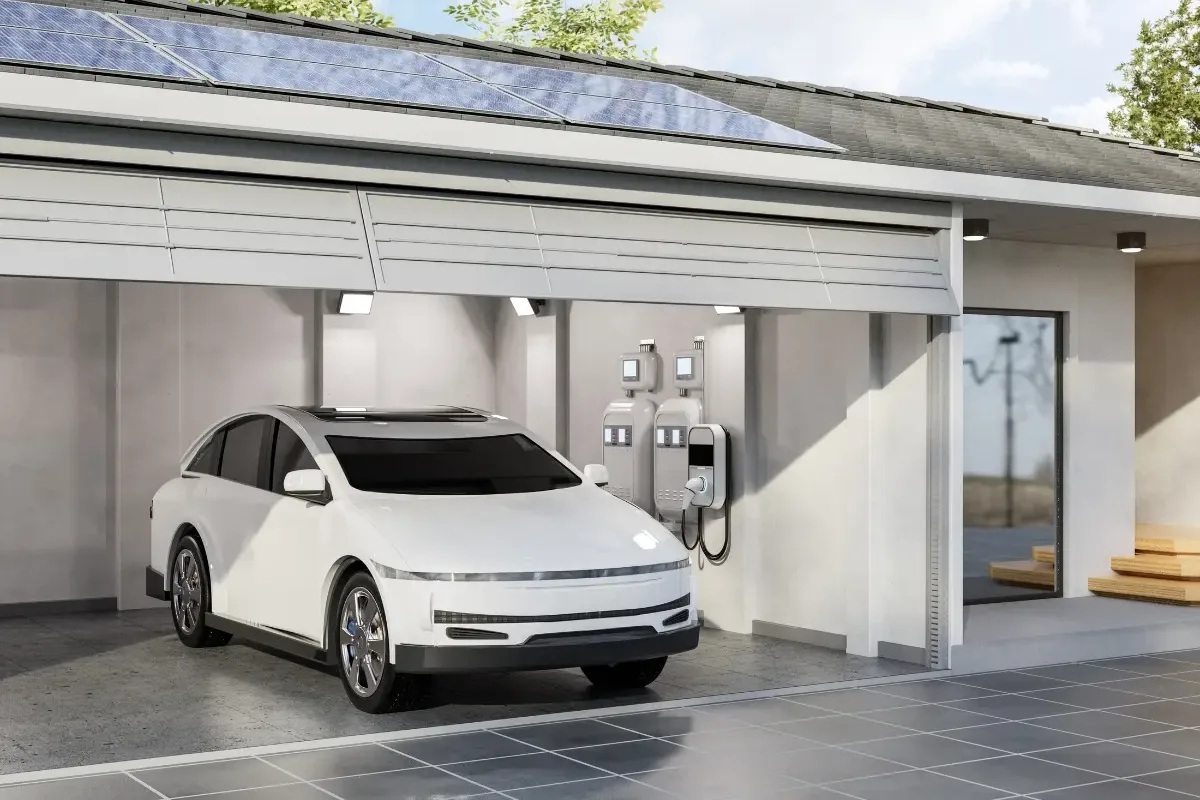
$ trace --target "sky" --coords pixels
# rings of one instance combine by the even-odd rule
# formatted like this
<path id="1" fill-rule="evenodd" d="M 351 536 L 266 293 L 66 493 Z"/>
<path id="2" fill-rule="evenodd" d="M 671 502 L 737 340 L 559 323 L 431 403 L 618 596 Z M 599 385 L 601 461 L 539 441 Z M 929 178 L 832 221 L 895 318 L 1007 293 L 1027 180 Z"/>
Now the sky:
<path id="1" fill-rule="evenodd" d="M 1055 121 L 1107 130 L 1106 112 L 1116 104 L 1104 87 L 1116 79 L 1116 69 L 1134 47 L 1141 19 L 1163 17 L 1179 0 L 822 0 L 665 0 L 665 5 L 639 36 L 640 45 L 658 48 L 661 62 L 866 90 L 927 97 L 1049 117 Z M 376 0 L 376 6 L 392 14 L 399 26 L 426 32 L 470 34 L 443 12 L 448 0 Z"/>

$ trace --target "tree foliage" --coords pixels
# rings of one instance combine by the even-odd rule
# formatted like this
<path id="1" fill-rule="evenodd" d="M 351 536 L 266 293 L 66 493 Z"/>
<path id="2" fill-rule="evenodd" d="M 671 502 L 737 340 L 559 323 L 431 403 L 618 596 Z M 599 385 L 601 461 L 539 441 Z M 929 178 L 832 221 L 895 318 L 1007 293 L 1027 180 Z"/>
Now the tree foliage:
<path id="1" fill-rule="evenodd" d="M 376 10 L 370 0 L 199 0 L 199 2 L 218 6 L 232 5 L 269 13 L 288 13 L 312 18 L 345 21 L 357 24 L 389 27 L 394 24 L 391 17 Z"/>
<path id="2" fill-rule="evenodd" d="M 1200 150 L 1200 8 L 1191 0 L 1181 0 L 1176 8 L 1159 20 L 1142 22 L 1137 45 L 1132 51 L 1130 59 L 1118 67 L 1123 83 L 1107 87 L 1122 99 L 1122 104 L 1107 116 L 1114 132 L 1130 136 L 1150 144 L 1184 150 Z"/>
<path id="3" fill-rule="evenodd" d="M 635 41 L 636 34 L 643 28 L 650 16 L 662 8 L 664 0 L 592 0 L 588 2 L 568 4 L 566 0 L 467 0 L 459 4 L 449 6 L 446 10 L 454 19 L 468 26 L 484 39 L 617 58 L 655 60 L 656 50 L 640 50 Z"/>

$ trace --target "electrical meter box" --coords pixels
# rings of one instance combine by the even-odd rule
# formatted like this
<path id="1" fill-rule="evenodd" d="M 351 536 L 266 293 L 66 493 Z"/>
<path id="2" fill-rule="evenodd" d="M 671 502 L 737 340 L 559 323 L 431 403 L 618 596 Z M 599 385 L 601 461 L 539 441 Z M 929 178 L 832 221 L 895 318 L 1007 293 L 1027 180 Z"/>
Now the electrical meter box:
<path id="1" fill-rule="evenodd" d="M 676 353 L 673 358 L 673 377 L 674 387 L 679 390 L 702 390 L 704 386 L 704 350 L 695 349 L 688 351 Z"/>
<path id="2" fill-rule="evenodd" d="M 651 400 L 637 397 L 613 401 L 607 406 L 603 419 L 603 462 L 609 473 L 608 491 L 652 514 L 654 510 L 654 486 L 652 442 L 656 404 Z"/>
<path id="3" fill-rule="evenodd" d="M 658 387 L 660 358 L 658 353 L 652 350 L 643 350 L 636 353 L 623 354 L 620 359 L 621 388 L 627 392 L 635 392 L 639 391 L 654 392 Z"/>

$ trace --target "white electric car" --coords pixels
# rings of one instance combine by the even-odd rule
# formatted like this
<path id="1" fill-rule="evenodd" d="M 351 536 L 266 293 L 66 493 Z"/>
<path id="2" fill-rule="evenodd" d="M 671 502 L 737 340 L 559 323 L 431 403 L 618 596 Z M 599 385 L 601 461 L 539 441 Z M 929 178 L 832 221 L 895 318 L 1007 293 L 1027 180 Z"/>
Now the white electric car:
<path id="1" fill-rule="evenodd" d="M 540 446 L 528 431 L 501 417 L 472 409 L 444 407 L 404 411 L 274 407 L 233 416 L 210 428 L 185 454 L 180 475 L 156 492 L 151 507 L 151 565 L 146 568 L 147 595 L 170 602 L 178 637 L 188 647 L 223 645 L 234 635 L 338 667 L 348 696 L 358 708 L 375 714 L 412 706 L 429 674 L 579 667 L 598 688 L 645 687 L 660 675 L 668 656 L 696 648 L 699 634 L 687 552 L 676 538 L 643 511 L 600 488 L 608 480 L 603 467 L 591 466 L 580 473 L 559 455 Z"/>

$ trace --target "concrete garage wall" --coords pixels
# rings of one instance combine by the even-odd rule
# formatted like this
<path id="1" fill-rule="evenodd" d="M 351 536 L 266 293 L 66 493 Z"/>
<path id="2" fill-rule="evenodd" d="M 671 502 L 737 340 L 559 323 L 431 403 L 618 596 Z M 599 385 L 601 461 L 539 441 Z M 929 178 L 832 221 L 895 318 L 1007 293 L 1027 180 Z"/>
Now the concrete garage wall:
<path id="1" fill-rule="evenodd" d="M 1132 552 L 1135 517 L 1135 392 L 1134 259 L 1111 249 L 1042 245 L 990 240 L 965 246 L 964 288 L 967 307 L 1065 312 L 1066 318 L 1066 361 L 1064 371 L 1064 597 L 1087 596 L 1087 577 L 1108 574 L 1110 557 Z"/>
<path id="2" fill-rule="evenodd" d="M 109 598 L 115 594 L 109 500 L 109 375 L 108 288 L 104 282 L 0 279 L 0 604 Z"/>

